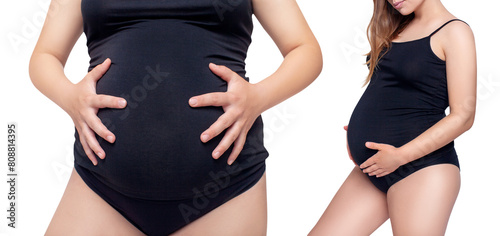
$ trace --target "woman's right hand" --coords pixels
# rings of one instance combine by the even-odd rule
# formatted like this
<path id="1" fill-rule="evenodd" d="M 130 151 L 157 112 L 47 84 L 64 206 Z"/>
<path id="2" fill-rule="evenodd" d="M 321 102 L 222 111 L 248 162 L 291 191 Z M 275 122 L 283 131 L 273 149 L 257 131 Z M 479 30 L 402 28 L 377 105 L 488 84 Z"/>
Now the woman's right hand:
<path id="1" fill-rule="evenodd" d="M 346 144 L 348 155 L 352 162 L 357 166 L 358 166 L 356 162 L 354 161 L 350 151 L 349 145 L 347 139 L 347 134 L 346 136 Z M 344 129 L 347 133 L 348 127 L 348 126 L 344 126 Z"/>
<path id="2" fill-rule="evenodd" d="M 101 64 L 97 66 L 92 70 L 78 83 L 73 86 L 72 90 L 68 93 L 68 97 L 64 110 L 69 114 L 73 121 L 78 132 L 80 141 L 85 152 L 94 165 L 98 165 L 96 155 L 101 159 L 105 159 L 105 153 L 97 141 L 95 133 L 112 144 L 115 141 L 116 137 L 102 122 L 97 115 L 99 108 L 114 108 L 121 109 L 126 106 L 126 100 L 122 98 L 106 95 L 96 95 L 96 83 L 106 72 L 109 68 L 112 61 L 108 58 Z"/>

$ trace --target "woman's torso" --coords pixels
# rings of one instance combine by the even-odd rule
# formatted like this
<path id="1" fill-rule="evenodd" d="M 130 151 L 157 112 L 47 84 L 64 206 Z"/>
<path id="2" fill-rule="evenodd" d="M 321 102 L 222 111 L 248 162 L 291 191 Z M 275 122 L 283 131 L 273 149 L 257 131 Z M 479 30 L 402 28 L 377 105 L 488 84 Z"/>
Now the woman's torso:
<path id="1" fill-rule="evenodd" d="M 446 63 L 435 55 L 430 45 L 431 35 L 420 39 L 399 43 L 393 43 L 381 59 L 365 91 L 354 110 L 349 123 L 348 132 L 348 142 L 352 156 L 357 163 L 361 164 L 377 152 L 364 147 L 367 141 L 389 144 L 398 147 L 402 146 L 415 138 L 440 120 L 445 117 L 445 110 L 448 106 L 448 98 L 446 74 Z M 431 155 L 453 149 L 453 142 L 431 154 Z"/>
<path id="2" fill-rule="evenodd" d="M 227 153 L 220 160 L 215 160 L 210 156 L 224 134 L 205 144 L 200 141 L 200 136 L 224 111 L 219 107 L 191 108 L 188 104 L 189 97 L 211 92 L 224 92 L 227 88 L 227 83 L 214 75 L 208 68 L 210 62 L 226 66 L 245 78 L 245 60 L 248 47 L 251 41 L 252 23 L 252 6 L 250 0 L 183 0 L 155 1 L 82 0 L 82 12 L 90 59 L 89 70 L 110 57 L 113 64 L 97 84 L 97 93 L 123 97 L 127 100 L 127 107 L 121 110 L 113 109 L 101 109 L 97 115 L 117 137 L 114 145 L 99 139 L 107 157 L 94 168 L 81 151 L 76 156 L 76 162 L 90 170 L 99 178 L 114 188 L 128 195 L 153 199 L 178 199 L 196 195 L 196 189 L 201 189 L 216 176 L 223 178 L 242 169 L 247 169 L 263 162 L 267 154 L 262 142 L 262 121 L 259 117 L 250 131 L 244 149 L 232 168 L 226 165 Z M 78 139 L 75 148 L 81 150 Z"/>

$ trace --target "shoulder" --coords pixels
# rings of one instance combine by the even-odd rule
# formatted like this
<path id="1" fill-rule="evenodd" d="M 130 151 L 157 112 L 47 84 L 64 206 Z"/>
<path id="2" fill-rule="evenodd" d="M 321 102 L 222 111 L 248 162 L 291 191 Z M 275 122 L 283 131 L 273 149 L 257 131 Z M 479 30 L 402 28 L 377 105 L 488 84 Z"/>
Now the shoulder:
<path id="1" fill-rule="evenodd" d="M 466 51 L 473 52 L 475 51 L 475 42 L 473 33 L 471 27 L 466 23 L 462 21 L 457 20 L 450 22 L 437 32 L 433 37 L 435 41 L 435 45 L 442 50 L 442 55 L 441 53 L 437 53 L 440 57 L 442 59 L 446 60 L 449 56 L 454 55 L 460 55 Z"/>
<path id="2" fill-rule="evenodd" d="M 456 20 L 451 22 L 442 29 L 443 33 L 451 39 L 452 38 L 456 38 L 473 37 L 473 33 L 471 27 L 465 22 L 460 20 Z"/>
<path id="3" fill-rule="evenodd" d="M 444 49 L 458 49 L 455 47 L 461 47 L 469 45 L 473 45 L 474 41 L 474 37 L 473 32 L 470 26 L 466 23 L 462 21 L 452 21 L 440 30 L 440 31 L 437 35 L 442 44 Z"/>

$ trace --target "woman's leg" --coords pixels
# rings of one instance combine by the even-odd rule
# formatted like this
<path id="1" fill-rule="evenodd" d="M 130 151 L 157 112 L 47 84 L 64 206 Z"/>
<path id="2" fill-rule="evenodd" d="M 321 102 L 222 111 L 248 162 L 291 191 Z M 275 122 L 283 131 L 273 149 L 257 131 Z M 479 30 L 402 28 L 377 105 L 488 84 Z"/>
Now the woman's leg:
<path id="1" fill-rule="evenodd" d="M 374 186 L 360 169 L 356 167 L 347 178 L 336 194 L 320 219 L 308 236 L 326 236 L 365 235 L 369 235 L 388 219 L 388 212 L 386 199 L 386 195 Z"/>
<path id="2" fill-rule="evenodd" d="M 394 235 L 399 236 L 418 236 L 422 235 L 431 236 L 440 236 L 444 235 L 450 215 L 460 188 L 460 175 L 459 170 L 456 166 L 449 164 L 441 164 L 424 168 L 414 173 L 395 184 L 389 189 L 387 197 L 390 216 Z"/>
<path id="3" fill-rule="evenodd" d="M 102 235 L 115 235 L 126 236 L 145 235 L 134 226 L 86 185 L 74 169 L 60 203 L 54 215 L 45 235 L 49 236 L 68 235 L 76 236 L 83 235 L 87 236 Z M 172 235 L 213 235 L 222 236 L 229 235 L 253 236 L 266 235 L 267 225 L 267 209 L 266 186 L 265 174 L 257 184 L 250 189 L 176 232 Z"/>
<path id="4" fill-rule="evenodd" d="M 70 235 L 74 236 L 119 235 L 128 236 L 145 235 L 142 233 L 106 202 L 85 184 L 74 168 L 65 191 L 57 209 L 53 217 L 45 235 L 50 236 Z"/>
<path id="5" fill-rule="evenodd" d="M 191 235 L 218 236 L 262 236 L 266 235 L 267 227 L 267 206 L 266 183 L 266 174 L 250 189 L 217 208 L 200 218 L 196 220 L 174 233 L 172 236 Z"/>

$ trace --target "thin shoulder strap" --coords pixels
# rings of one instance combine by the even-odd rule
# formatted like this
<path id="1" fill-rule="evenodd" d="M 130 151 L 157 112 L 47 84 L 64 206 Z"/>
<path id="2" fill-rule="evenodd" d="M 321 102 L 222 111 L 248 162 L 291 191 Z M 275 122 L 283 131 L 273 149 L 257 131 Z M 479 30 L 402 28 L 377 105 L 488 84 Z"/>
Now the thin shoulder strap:
<path id="1" fill-rule="evenodd" d="M 454 19 L 450 20 L 445 23 L 440 27 L 430 34 L 429 37 L 433 36 L 436 33 L 448 24 L 454 21 L 460 21 L 468 25 L 467 23 L 459 19 Z"/>

